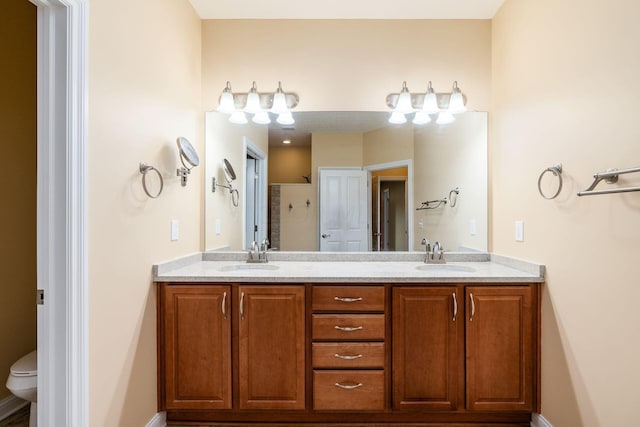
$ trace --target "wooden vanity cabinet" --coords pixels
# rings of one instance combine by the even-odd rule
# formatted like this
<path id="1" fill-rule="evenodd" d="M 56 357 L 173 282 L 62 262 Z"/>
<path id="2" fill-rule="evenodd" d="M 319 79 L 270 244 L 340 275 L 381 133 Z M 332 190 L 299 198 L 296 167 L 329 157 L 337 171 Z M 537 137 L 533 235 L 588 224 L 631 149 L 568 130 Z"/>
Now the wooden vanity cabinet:
<path id="1" fill-rule="evenodd" d="M 496 411 L 533 411 L 537 381 L 538 325 L 538 305 L 534 286 L 468 286 L 466 290 L 466 386 L 467 408 L 471 410 Z"/>
<path id="2" fill-rule="evenodd" d="M 254 286 L 159 284 L 159 327 L 158 340 L 159 408 L 169 410 L 203 410 L 304 409 L 305 401 L 305 287 L 300 285 L 286 286 Z M 234 294 L 235 304 L 230 300 Z"/>
<path id="3" fill-rule="evenodd" d="M 238 327 L 239 385 L 239 409 L 305 409 L 305 288 L 301 286 L 257 286 L 238 286 L 240 302 Z"/>
<path id="4" fill-rule="evenodd" d="M 235 425 L 322 423 L 326 424 L 445 425 L 525 426 L 530 422 L 532 412 L 540 411 L 540 286 L 536 284 L 432 283 L 355 284 L 158 284 L 158 370 L 159 410 L 166 410 L 170 423 L 227 423 Z"/>
<path id="5" fill-rule="evenodd" d="M 207 286 L 189 285 L 171 286 L 161 285 L 159 296 L 159 383 L 164 379 L 164 387 L 159 387 L 160 406 L 166 409 L 228 409 L 232 407 L 231 388 L 232 381 L 231 370 L 231 318 L 229 312 L 231 292 L 230 286 Z"/>
<path id="6" fill-rule="evenodd" d="M 392 378 L 393 388 L 393 407 L 397 409 L 420 410 L 456 410 L 462 402 L 459 393 L 463 386 L 460 375 L 463 370 L 461 363 L 464 317 L 462 296 L 464 291 L 454 286 L 440 287 L 414 287 L 394 287 L 393 292 L 392 322 L 393 326 Z"/>

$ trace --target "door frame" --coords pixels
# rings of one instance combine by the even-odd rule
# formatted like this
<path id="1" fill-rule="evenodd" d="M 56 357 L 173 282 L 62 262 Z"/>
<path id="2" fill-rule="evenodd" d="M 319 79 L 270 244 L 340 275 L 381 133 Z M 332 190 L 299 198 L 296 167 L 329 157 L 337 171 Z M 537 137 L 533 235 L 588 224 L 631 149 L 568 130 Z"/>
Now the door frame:
<path id="1" fill-rule="evenodd" d="M 378 204 L 380 204 L 381 196 L 382 183 L 389 182 L 403 182 L 405 187 L 404 196 L 404 203 L 405 215 L 407 239 L 407 251 L 409 250 L 408 241 L 409 230 L 408 215 L 408 196 L 407 185 L 408 177 L 378 176 L 378 185 L 377 198 Z M 380 212 L 378 212 L 378 223 L 380 220 Z M 374 205 L 371 205 L 372 210 Z M 381 227 L 377 224 L 379 229 Z"/>
<path id="2" fill-rule="evenodd" d="M 44 291 L 44 304 L 37 307 L 38 387 L 38 425 L 83 427 L 88 425 L 88 287 L 87 135 L 88 49 L 88 0 L 30 0 L 37 8 L 37 209 L 37 287 Z"/>
<path id="3" fill-rule="evenodd" d="M 248 154 L 256 160 L 256 165 L 258 168 L 258 179 L 255 187 L 257 191 L 256 207 L 256 211 L 261 212 L 260 218 L 258 224 L 260 233 L 258 235 L 267 238 L 267 218 L 268 214 L 267 203 L 267 193 L 268 189 L 267 180 L 267 154 L 265 153 L 247 137 L 243 137 L 243 171 L 247 171 L 247 161 L 246 161 Z M 245 176 L 243 200 L 242 229 L 242 241 L 245 246 L 247 242 L 246 227 L 247 219 L 247 201 L 246 180 L 249 178 Z"/>
<path id="4" fill-rule="evenodd" d="M 406 205 L 407 209 L 407 241 L 408 251 L 412 251 L 414 246 L 413 205 L 413 168 L 411 159 L 404 160 L 396 161 L 385 163 L 366 166 L 363 169 L 369 172 L 369 187 L 371 187 L 371 172 L 376 171 L 407 166 L 406 191 L 406 195 L 407 201 Z M 372 207 L 372 203 L 368 202 L 368 209 L 371 211 Z M 370 211 L 369 214 L 370 223 L 372 217 L 371 212 Z M 370 228 L 372 229 L 373 224 L 370 224 Z"/>

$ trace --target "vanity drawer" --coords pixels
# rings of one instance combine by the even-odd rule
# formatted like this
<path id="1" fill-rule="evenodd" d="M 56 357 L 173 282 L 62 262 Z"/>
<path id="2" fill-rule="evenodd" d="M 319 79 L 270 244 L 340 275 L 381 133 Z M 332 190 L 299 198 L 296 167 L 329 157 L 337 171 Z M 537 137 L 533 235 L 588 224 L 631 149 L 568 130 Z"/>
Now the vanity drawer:
<path id="1" fill-rule="evenodd" d="M 382 369 L 384 366 L 384 343 L 379 342 L 369 343 L 320 343 L 316 342 L 312 344 L 312 364 L 313 368 L 378 368 Z"/>
<path id="2" fill-rule="evenodd" d="M 384 311 L 384 296 L 385 294 L 383 286 L 314 286 L 312 294 L 312 309 L 315 311 Z"/>
<path id="3" fill-rule="evenodd" d="M 384 410 L 384 370 L 356 371 L 343 370 L 341 371 L 313 371 L 313 409 L 318 410 L 365 410 L 380 411 Z"/>
<path id="4" fill-rule="evenodd" d="M 385 336 L 385 320 L 383 314 L 314 314 L 312 317 L 312 338 L 315 340 L 344 340 L 348 341 L 359 340 L 384 340 Z"/>

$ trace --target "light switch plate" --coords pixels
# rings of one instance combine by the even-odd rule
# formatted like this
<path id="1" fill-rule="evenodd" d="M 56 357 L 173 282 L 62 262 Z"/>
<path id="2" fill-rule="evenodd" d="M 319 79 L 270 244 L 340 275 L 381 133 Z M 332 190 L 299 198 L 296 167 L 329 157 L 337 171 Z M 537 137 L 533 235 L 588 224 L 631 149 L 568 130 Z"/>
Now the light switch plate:
<path id="1" fill-rule="evenodd" d="M 221 233 L 221 219 L 217 218 L 215 221 L 215 233 L 216 235 L 220 235 Z"/>
<path id="2" fill-rule="evenodd" d="M 179 221 L 177 220 L 171 220 L 171 241 L 177 241 L 179 238 Z"/>
<path id="3" fill-rule="evenodd" d="M 524 241 L 523 221 L 519 220 L 520 221 L 515 221 L 515 240 L 520 242 Z"/>
<path id="4" fill-rule="evenodd" d="M 475 219 L 471 219 L 469 222 L 469 232 L 471 236 L 475 236 L 477 233 L 476 221 Z"/>

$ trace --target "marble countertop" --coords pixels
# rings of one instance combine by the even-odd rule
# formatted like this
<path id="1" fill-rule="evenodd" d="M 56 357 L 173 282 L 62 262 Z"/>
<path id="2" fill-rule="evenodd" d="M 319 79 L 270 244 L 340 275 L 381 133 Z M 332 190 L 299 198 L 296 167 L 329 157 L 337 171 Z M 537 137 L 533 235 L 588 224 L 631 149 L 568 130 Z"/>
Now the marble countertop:
<path id="1" fill-rule="evenodd" d="M 544 283 L 544 266 L 529 262 L 492 254 L 447 254 L 447 264 L 427 264 L 423 262 L 424 254 L 417 253 L 391 254 L 377 253 L 343 254 L 311 253 L 307 254 L 293 253 L 270 253 L 270 262 L 263 264 L 246 264 L 246 253 L 238 252 L 215 253 L 209 252 L 195 254 L 167 262 L 154 265 L 154 280 L 158 282 L 177 282 L 192 283 L 197 282 L 294 283 L 405 283 Z"/>

